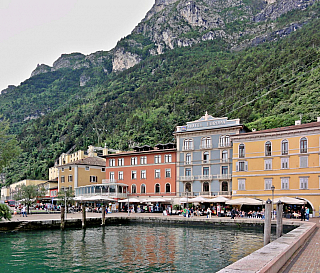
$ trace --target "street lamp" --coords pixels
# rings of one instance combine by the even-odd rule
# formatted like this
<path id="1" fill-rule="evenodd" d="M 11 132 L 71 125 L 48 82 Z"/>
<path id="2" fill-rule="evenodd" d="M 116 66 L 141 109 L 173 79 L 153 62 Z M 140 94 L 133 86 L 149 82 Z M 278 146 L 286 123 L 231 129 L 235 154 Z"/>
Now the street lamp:
<path id="1" fill-rule="evenodd" d="M 128 216 L 130 216 L 130 208 L 129 195 L 129 186 L 127 191 L 128 203 Z"/>
<path id="2" fill-rule="evenodd" d="M 273 185 L 271 186 L 272 194 L 272 219 L 274 219 L 274 194 L 275 186 Z"/>
<path id="3" fill-rule="evenodd" d="M 188 192 L 189 192 L 187 188 L 186 187 L 186 191 L 187 201 L 187 210 L 188 208 Z"/>

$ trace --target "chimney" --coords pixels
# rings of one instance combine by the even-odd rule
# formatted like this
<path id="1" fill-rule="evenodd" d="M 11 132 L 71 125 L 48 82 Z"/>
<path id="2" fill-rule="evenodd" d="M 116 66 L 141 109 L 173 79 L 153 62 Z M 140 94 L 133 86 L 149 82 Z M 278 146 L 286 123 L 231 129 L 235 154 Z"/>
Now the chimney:
<path id="1" fill-rule="evenodd" d="M 301 125 L 301 120 L 296 120 L 295 123 L 295 125 Z"/>

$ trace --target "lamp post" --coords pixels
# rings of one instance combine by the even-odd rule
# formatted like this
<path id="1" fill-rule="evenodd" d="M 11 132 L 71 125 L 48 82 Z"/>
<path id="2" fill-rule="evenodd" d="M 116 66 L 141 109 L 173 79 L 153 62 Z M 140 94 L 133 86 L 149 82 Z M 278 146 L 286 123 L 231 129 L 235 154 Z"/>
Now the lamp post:
<path id="1" fill-rule="evenodd" d="M 188 191 L 189 193 L 188 189 L 186 189 L 187 203 L 187 210 L 188 208 Z"/>
<path id="2" fill-rule="evenodd" d="M 271 186 L 272 194 L 272 218 L 274 221 L 274 194 L 275 186 L 273 185 Z"/>
<path id="3" fill-rule="evenodd" d="M 127 191 L 128 201 L 128 216 L 130 216 L 130 208 L 129 195 L 129 186 L 128 189 L 128 193 Z"/>

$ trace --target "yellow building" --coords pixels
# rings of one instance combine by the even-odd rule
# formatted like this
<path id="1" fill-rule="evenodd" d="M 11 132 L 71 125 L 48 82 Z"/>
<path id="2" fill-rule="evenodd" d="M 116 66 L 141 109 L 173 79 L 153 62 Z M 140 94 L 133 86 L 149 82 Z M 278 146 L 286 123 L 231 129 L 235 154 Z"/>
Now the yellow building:
<path id="1" fill-rule="evenodd" d="M 70 189 L 74 190 L 77 187 L 84 186 L 92 184 L 102 184 L 102 180 L 106 180 L 106 163 L 105 159 L 97 157 L 88 157 L 86 158 L 58 166 L 58 190 Z"/>
<path id="2" fill-rule="evenodd" d="M 10 193 L 10 199 L 14 199 L 15 194 L 17 193 L 19 188 L 23 185 L 29 186 L 30 185 L 38 185 L 46 182 L 46 180 L 32 180 L 26 179 L 18 182 L 14 183 L 9 186 L 8 186 Z"/>
<path id="3" fill-rule="evenodd" d="M 320 122 L 315 122 L 306 124 L 296 121 L 296 125 L 292 126 L 278 128 L 241 134 L 232 137 L 233 145 L 233 173 L 232 171 L 233 198 L 248 197 L 266 200 L 269 198 L 272 200 L 272 186 L 274 186 L 274 198 L 287 196 L 305 200 L 307 205 L 312 211 L 313 216 L 319 216 L 320 204 Z"/>

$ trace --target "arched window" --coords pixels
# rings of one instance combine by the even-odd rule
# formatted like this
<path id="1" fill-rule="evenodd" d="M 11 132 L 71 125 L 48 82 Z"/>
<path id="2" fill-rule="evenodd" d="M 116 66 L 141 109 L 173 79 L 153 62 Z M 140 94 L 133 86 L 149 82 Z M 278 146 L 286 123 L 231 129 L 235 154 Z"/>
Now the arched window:
<path id="1" fill-rule="evenodd" d="M 244 144 L 240 144 L 239 147 L 239 158 L 244 158 L 245 156 L 245 145 Z"/>
<path id="2" fill-rule="evenodd" d="M 222 158 L 222 162 L 227 162 L 228 160 L 228 152 L 229 151 L 226 150 L 222 151 L 222 155 L 221 153 Z"/>
<path id="3" fill-rule="evenodd" d="M 270 141 L 267 141 L 265 144 L 265 155 L 267 156 L 271 156 L 272 154 L 272 146 Z"/>
<path id="4" fill-rule="evenodd" d="M 203 155 L 203 161 L 204 163 L 208 163 L 209 161 L 209 152 L 204 152 Z"/>
<path id="5" fill-rule="evenodd" d="M 226 136 L 220 136 L 219 146 L 222 147 L 229 147 L 230 145 L 230 136 L 228 135 L 224 135 Z"/>
<path id="6" fill-rule="evenodd" d="M 300 139 L 300 153 L 307 153 L 307 139 L 308 138 L 304 137 Z"/>
<path id="7" fill-rule="evenodd" d="M 155 187 L 155 193 L 160 193 L 160 184 L 156 184 Z"/>
<path id="8" fill-rule="evenodd" d="M 193 140 L 191 139 L 186 139 L 185 138 L 184 143 L 183 149 L 186 150 L 192 150 L 193 148 Z"/>
<path id="9" fill-rule="evenodd" d="M 201 140 L 201 147 L 202 149 L 206 149 L 211 148 L 211 137 L 203 137 Z"/>
<path id="10" fill-rule="evenodd" d="M 203 185 L 203 192 L 209 192 L 209 183 L 208 182 L 204 182 Z"/>
<path id="11" fill-rule="evenodd" d="M 134 183 L 131 187 L 131 193 L 134 194 L 136 193 L 136 186 Z"/>
<path id="12" fill-rule="evenodd" d="M 141 187 L 141 193 L 144 194 L 146 193 L 146 188 L 145 184 L 142 184 Z"/>
<path id="13" fill-rule="evenodd" d="M 191 191 L 191 183 L 187 182 L 185 185 L 185 191 L 190 193 Z"/>
<path id="14" fill-rule="evenodd" d="M 288 142 L 286 139 L 282 141 L 281 144 L 281 154 L 283 155 L 287 155 L 288 153 Z"/>
<path id="15" fill-rule="evenodd" d="M 221 185 L 222 189 L 223 192 L 227 192 L 229 190 L 228 187 L 228 182 L 224 181 L 224 183 L 223 181 Z"/>
<path id="16" fill-rule="evenodd" d="M 171 187 L 170 183 L 166 183 L 165 187 L 166 191 L 166 193 L 170 193 L 171 191 Z"/>

